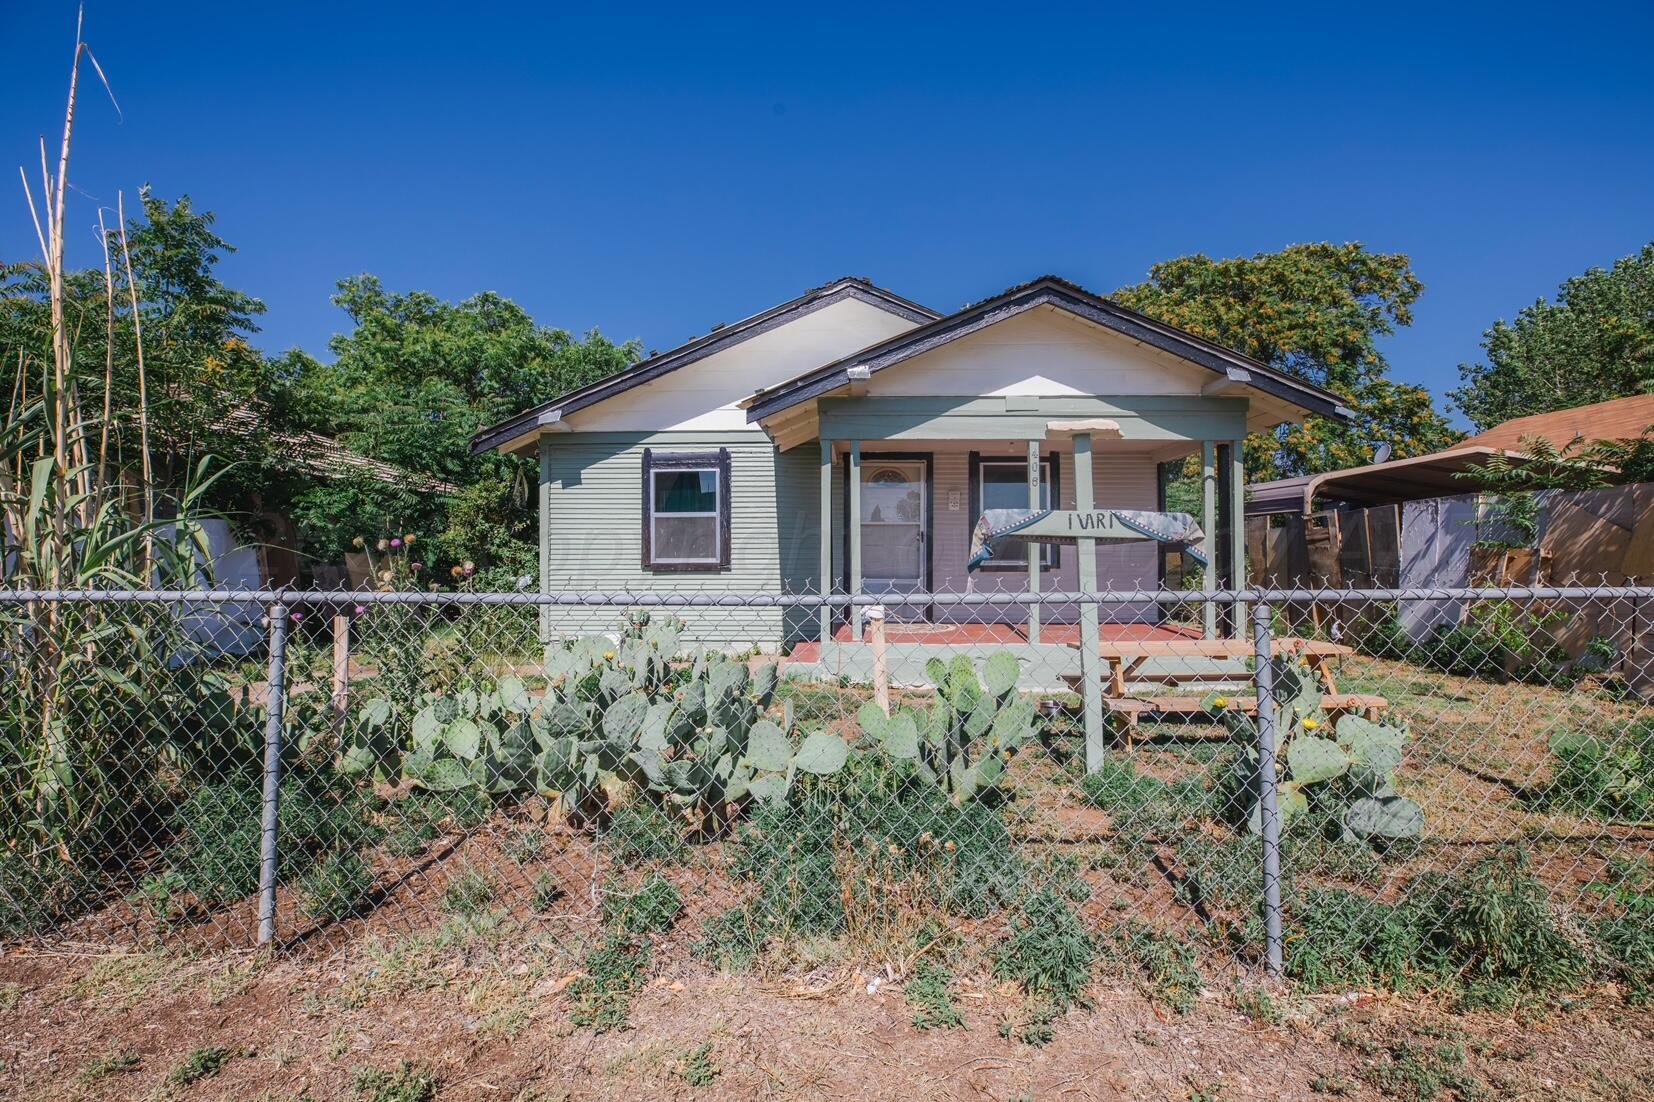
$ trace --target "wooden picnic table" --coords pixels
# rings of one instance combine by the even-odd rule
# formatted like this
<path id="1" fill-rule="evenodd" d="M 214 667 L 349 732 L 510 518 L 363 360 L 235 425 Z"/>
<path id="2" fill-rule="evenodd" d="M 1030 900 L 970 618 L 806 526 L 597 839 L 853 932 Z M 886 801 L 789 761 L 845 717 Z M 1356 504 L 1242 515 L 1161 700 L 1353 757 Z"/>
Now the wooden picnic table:
<path id="1" fill-rule="evenodd" d="M 1201 682 L 1240 680 L 1234 671 L 1202 669 L 1160 671 L 1139 679 L 1156 682 L 1174 691 L 1146 697 L 1129 696 L 1126 682 L 1150 660 L 1241 659 L 1254 657 L 1255 649 L 1249 641 L 1230 639 L 1170 639 L 1101 641 L 1098 652 L 1109 670 L 1103 703 L 1115 727 L 1129 745 L 1140 716 L 1146 713 L 1193 715 L 1206 711 L 1206 697 L 1176 692 Z M 1285 636 L 1274 641 L 1274 654 L 1300 657 L 1314 673 L 1322 690 L 1322 706 L 1332 718 L 1355 712 L 1375 719 L 1389 704 L 1383 697 L 1339 692 L 1334 675 L 1334 661 L 1354 653 L 1353 648 L 1328 641 Z M 1231 699 L 1229 707 L 1248 714 L 1256 713 L 1256 697 L 1247 696 Z"/>
<path id="2" fill-rule="evenodd" d="M 1255 652 L 1252 642 L 1234 639 L 1175 639 L 1101 641 L 1098 653 L 1108 666 L 1108 692 L 1113 697 L 1126 697 L 1126 680 L 1150 659 L 1240 659 L 1252 657 Z M 1328 641 L 1291 637 L 1275 639 L 1275 653 L 1301 657 L 1315 674 L 1325 693 L 1337 693 L 1332 660 L 1354 654 L 1353 648 Z M 1154 680 L 1172 683 L 1207 680 L 1234 680 L 1233 675 L 1219 671 L 1190 671 L 1184 675 L 1174 671 L 1154 676 Z"/>

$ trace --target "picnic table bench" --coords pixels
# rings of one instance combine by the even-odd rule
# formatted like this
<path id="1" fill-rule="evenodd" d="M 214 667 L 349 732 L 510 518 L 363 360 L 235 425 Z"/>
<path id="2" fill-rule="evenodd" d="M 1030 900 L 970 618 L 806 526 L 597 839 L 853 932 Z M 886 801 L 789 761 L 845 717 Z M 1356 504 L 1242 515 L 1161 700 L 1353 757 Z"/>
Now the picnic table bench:
<path id="1" fill-rule="evenodd" d="M 1160 670 L 1140 675 L 1135 680 L 1157 682 L 1172 692 L 1145 696 L 1129 696 L 1126 683 L 1150 660 L 1238 660 L 1254 656 L 1253 644 L 1241 639 L 1192 639 L 1104 640 L 1099 645 L 1100 656 L 1107 665 L 1104 704 L 1117 735 L 1129 745 L 1143 714 L 1196 715 L 1207 711 L 1206 696 L 1175 692 L 1194 683 L 1250 680 L 1250 675 L 1220 669 Z M 1345 714 L 1360 714 L 1375 720 L 1390 704 L 1383 696 L 1339 692 L 1335 678 L 1334 661 L 1354 653 L 1353 647 L 1322 640 L 1288 637 L 1275 640 L 1274 653 L 1301 658 L 1313 672 L 1322 690 L 1322 706 L 1333 720 Z M 1231 696 L 1228 707 L 1253 716 L 1257 711 L 1256 696 Z M 1079 682 L 1078 674 L 1065 677 L 1072 684 Z"/>

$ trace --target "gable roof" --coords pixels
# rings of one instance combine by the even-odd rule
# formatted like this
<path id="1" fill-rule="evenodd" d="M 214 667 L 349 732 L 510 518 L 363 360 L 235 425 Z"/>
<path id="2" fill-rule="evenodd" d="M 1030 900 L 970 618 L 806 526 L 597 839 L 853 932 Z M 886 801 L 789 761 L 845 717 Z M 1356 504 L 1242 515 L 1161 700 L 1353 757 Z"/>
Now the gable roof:
<path id="1" fill-rule="evenodd" d="M 1603 440 L 1624 440 L 1639 437 L 1654 425 L 1654 393 L 1620 398 L 1567 409 L 1515 418 L 1498 424 L 1483 433 L 1469 437 L 1464 443 L 1499 449 L 1520 449 L 1524 440 L 1535 437 L 1544 438 L 1560 451 L 1577 440 L 1585 444 Z"/>
<path id="2" fill-rule="evenodd" d="M 879 287 L 862 277 L 844 277 L 810 290 L 793 299 L 732 324 L 715 326 L 711 332 L 670 350 L 654 354 L 623 371 L 557 397 L 474 434 L 471 447 L 474 454 L 509 445 L 570 414 L 613 397 L 839 301 L 854 298 L 916 323 L 928 322 L 941 317 L 936 312 Z"/>
<path id="3" fill-rule="evenodd" d="M 1060 277 L 1048 275 L 1014 287 L 946 317 L 939 318 L 822 367 L 756 393 L 744 402 L 749 422 L 755 422 L 849 384 L 852 368 L 874 373 L 1035 308 L 1049 305 L 1205 368 L 1236 383 L 1256 388 L 1312 413 L 1345 421 L 1354 415 L 1339 396 L 1234 351 L 1161 322 L 1092 293 Z"/>

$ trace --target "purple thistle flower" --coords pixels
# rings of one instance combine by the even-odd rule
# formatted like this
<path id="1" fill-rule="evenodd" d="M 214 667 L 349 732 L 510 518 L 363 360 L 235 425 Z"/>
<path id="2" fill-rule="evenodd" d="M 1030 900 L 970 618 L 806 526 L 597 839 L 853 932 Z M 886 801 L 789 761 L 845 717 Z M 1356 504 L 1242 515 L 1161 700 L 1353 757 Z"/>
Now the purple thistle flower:
<path id="1" fill-rule="evenodd" d="M 402 538 L 393 538 L 390 542 L 390 546 L 393 548 L 401 548 L 403 544 Z"/>

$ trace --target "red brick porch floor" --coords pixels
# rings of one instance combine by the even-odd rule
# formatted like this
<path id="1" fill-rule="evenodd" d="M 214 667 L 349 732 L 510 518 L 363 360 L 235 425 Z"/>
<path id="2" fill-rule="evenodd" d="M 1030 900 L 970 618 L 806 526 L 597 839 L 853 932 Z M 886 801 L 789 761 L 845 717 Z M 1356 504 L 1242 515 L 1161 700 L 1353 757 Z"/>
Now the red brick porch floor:
<path id="1" fill-rule="evenodd" d="M 886 622 L 886 638 L 888 645 L 925 644 L 939 646 L 1019 645 L 1028 643 L 1025 624 L 977 623 L 951 624 L 907 624 Z M 1141 623 L 1109 624 L 1100 624 L 1100 638 L 1105 641 L 1172 640 L 1202 637 L 1198 628 L 1161 626 Z M 1041 644 L 1077 645 L 1079 641 L 1079 624 L 1044 624 L 1041 628 Z M 795 662 L 815 662 L 820 658 L 820 644 L 816 641 L 804 641 L 795 645 L 789 659 Z M 855 641 L 848 625 L 839 625 L 834 634 L 834 641 L 847 643 Z"/>

